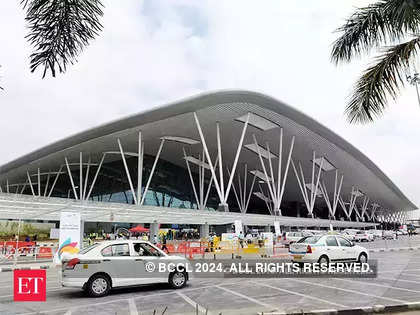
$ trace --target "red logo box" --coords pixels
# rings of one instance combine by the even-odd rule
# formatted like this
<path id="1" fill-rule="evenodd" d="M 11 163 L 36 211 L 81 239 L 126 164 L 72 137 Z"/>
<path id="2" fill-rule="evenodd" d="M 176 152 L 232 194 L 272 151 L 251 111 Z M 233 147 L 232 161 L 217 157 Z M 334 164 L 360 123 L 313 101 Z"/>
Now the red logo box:
<path id="1" fill-rule="evenodd" d="M 37 270 L 14 270 L 14 301 L 46 301 L 46 270 L 42 269 Z"/>

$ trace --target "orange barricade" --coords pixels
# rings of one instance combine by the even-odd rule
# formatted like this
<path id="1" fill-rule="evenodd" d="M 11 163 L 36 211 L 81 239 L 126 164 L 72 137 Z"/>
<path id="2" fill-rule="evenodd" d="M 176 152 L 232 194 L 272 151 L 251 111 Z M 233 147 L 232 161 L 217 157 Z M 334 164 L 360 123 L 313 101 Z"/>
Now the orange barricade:
<path id="1" fill-rule="evenodd" d="M 52 248 L 50 247 L 40 247 L 37 256 L 37 258 L 51 258 L 53 257 Z"/>

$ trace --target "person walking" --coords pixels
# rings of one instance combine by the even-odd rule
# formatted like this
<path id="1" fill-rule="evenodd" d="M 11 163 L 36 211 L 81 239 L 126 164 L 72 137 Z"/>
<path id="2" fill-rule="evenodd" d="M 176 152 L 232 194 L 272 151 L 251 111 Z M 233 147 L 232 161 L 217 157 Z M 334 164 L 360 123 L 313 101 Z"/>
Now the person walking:
<path id="1" fill-rule="evenodd" d="M 169 252 L 167 246 L 167 239 L 166 235 L 163 235 L 162 240 L 162 251 L 164 251 L 168 254 Z"/>

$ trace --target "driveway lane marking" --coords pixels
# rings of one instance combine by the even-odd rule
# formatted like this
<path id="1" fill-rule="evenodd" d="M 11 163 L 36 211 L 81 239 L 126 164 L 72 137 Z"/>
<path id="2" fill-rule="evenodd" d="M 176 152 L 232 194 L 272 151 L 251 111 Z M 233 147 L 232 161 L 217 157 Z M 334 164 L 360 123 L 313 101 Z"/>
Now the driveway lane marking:
<path id="1" fill-rule="evenodd" d="M 361 292 L 353 290 L 341 288 L 328 285 L 318 284 L 320 283 L 314 283 L 306 281 L 294 279 L 290 278 L 290 280 L 294 281 L 308 284 L 326 288 L 340 290 L 346 292 L 372 297 L 374 297 L 380 299 L 388 300 L 393 302 L 404 303 L 408 303 L 408 301 L 407 301 L 396 299 L 380 296 Z"/>
<path id="2" fill-rule="evenodd" d="M 410 280 L 402 279 L 398 279 L 383 277 L 378 277 L 378 279 L 381 279 L 393 281 L 399 281 L 403 282 L 412 283 L 420 284 L 420 281 Z"/>
<path id="3" fill-rule="evenodd" d="M 269 304 L 255 299 L 251 297 L 249 297 L 240 293 L 224 287 L 221 285 L 215 285 L 215 287 L 216 287 L 237 296 L 241 297 L 250 301 L 261 306 L 263 306 L 269 308 L 273 310 L 278 309 L 274 306 Z"/>
<path id="4" fill-rule="evenodd" d="M 128 299 L 129 309 L 129 314 L 132 315 L 138 315 L 138 313 L 136 305 L 133 298 L 129 298 L 131 299 Z"/>
<path id="5" fill-rule="evenodd" d="M 259 282 L 260 281 L 254 281 L 252 282 L 258 285 L 263 286 L 277 290 L 283 292 L 303 297 L 310 299 L 319 301 L 325 304 L 328 304 L 344 308 L 349 308 L 348 306 L 332 302 L 328 301 L 323 299 L 293 291 L 291 291 L 287 289 L 277 288 L 279 287 L 274 286 Z"/>
<path id="6" fill-rule="evenodd" d="M 205 314 L 209 314 L 209 312 L 201 305 L 197 303 L 187 296 L 180 292 L 176 292 L 176 294 L 182 298 L 195 309 L 198 309 L 199 312 Z"/>
<path id="7" fill-rule="evenodd" d="M 96 306 L 113 303 L 116 302 L 127 301 L 127 298 L 118 298 L 116 299 L 109 300 L 102 302 L 94 303 L 90 303 L 90 302 L 80 305 L 72 307 L 70 307 L 71 310 L 74 310 L 85 307 Z M 19 315 L 32 315 L 42 313 L 46 314 L 55 312 L 68 310 L 70 308 L 68 307 L 61 307 L 63 308 L 59 308 L 42 311 L 32 312 L 21 314 Z M 166 295 L 170 295 L 171 293 L 173 296 L 173 291 L 168 292 L 156 293 L 155 293 L 144 296 L 142 296 L 132 297 L 133 300 L 142 299 L 150 297 Z M 204 286 L 195 288 L 183 289 L 183 291 L 189 291 L 200 290 L 206 288 L 211 288 L 216 286 L 214 285 L 210 285 L 212 286 Z"/>
<path id="8" fill-rule="evenodd" d="M 398 287 L 391 286 L 374 283 L 369 282 L 365 281 L 352 280 L 339 278 L 335 278 L 334 280 L 344 281 L 367 285 L 381 287 L 386 288 L 403 291 L 411 292 L 416 293 L 420 293 L 420 291 L 418 290 L 409 289 Z"/>

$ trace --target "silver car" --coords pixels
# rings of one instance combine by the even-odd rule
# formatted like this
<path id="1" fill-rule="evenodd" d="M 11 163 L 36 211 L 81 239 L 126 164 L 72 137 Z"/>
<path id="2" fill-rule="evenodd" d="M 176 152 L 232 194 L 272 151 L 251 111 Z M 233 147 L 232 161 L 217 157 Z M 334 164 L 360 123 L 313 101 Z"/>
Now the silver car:
<path id="1" fill-rule="evenodd" d="M 168 255 L 152 244 L 146 241 L 138 240 L 116 240 L 114 241 L 107 241 L 95 244 L 82 250 L 77 254 L 69 257 L 62 257 L 62 286 L 67 287 L 76 287 L 81 288 L 90 295 L 94 297 L 106 296 L 112 288 L 126 286 L 155 283 L 166 282 L 176 289 L 182 288 L 187 284 L 188 278 L 188 260 L 182 257 Z M 156 266 L 161 265 L 167 265 L 176 261 L 177 268 L 168 270 L 157 270 Z"/>

